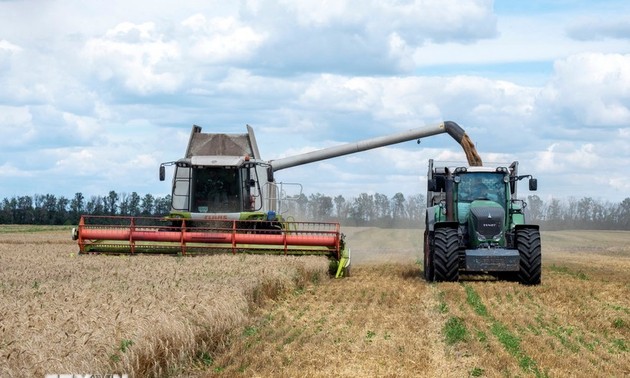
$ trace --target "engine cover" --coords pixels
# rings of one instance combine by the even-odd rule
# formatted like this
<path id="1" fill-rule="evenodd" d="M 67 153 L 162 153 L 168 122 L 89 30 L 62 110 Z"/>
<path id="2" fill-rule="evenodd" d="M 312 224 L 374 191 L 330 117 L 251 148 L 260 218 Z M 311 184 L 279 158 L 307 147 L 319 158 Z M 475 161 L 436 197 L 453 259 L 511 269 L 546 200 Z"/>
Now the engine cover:
<path id="1" fill-rule="evenodd" d="M 469 226 L 473 232 L 469 235 L 473 238 L 477 237 L 479 241 L 487 240 L 491 240 L 501 235 L 505 219 L 505 213 L 503 207 L 495 202 L 489 201 L 476 201 L 471 204 Z"/>

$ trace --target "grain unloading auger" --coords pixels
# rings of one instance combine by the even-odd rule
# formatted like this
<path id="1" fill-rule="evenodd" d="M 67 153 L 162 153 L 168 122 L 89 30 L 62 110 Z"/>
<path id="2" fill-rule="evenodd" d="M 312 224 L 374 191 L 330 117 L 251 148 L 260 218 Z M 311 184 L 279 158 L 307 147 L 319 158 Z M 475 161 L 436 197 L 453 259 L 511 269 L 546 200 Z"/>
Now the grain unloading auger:
<path id="1" fill-rule="evenodd" d="M 395 134 L 364 140 L 270 161 L 262 161 L 252 127 L 247 126 L 247 134 L 228 134 L 202 133 L 200 126 L 193 126 L 185 157 L 176 161 L 161 163 L 159 172 L 160 180 L 165 180 L 165 166 L 174 166 L 171 210 L 167 218 L 115 217 L 82 216 L 79 227 L 73 230 L 73 238 L 78 241 L 80 253 L 100 253 L 133 254 L 137 253 L 208 254 L 223 252 L 303 255 L 304 254 L 326 255 L 336 264 L 336 277 L 347 275 L 350 263 L 350 251 L 346 246 L 338 223 L 292 221 L 282 215 L 282 184 L 275 181 L 274 172 L 287 168 L 444 133 L 448 134 L 462 145 L 471 166 L 482 165 L 472 143 L 462 128 L 454 122 L 448 121 Z"/>

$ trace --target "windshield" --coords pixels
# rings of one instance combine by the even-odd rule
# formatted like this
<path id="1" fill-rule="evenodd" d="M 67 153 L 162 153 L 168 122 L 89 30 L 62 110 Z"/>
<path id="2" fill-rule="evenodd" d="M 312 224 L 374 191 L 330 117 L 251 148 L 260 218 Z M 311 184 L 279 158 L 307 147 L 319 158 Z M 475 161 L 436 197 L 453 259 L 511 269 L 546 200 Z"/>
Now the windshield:
<path id="1" fill-rule="evenodd" d="M 458 200 L 461 202 L 471 202 L 480 199 L 492 200 L 502 205 L 505 203 L 505 190 L 504 174 L 500 173 L 486 172 L 480 172 L 478 173 L 467 173 L 459 176 L 460 180 L 457 191 L 458 195 Z"/>
<path id="2" fill-rule="evenodd" d="M 236 167 L 208 167 L 194 169 L 193 176 L 193 211 L 203 213 L 241 212 L 241 181 L 239 171 Z"/>

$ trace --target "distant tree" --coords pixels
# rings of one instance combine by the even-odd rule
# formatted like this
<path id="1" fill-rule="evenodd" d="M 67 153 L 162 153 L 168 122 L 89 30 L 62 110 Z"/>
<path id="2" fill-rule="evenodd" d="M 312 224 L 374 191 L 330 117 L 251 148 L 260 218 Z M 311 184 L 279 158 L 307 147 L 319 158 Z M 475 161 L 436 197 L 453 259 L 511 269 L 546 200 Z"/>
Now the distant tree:
<path id="1" fill-rule="evenodd" d="M 141 199 L 137 192 L 133 191 L 135 192 L 132 192 L 129 198 L 128 207 L 128 211 L 129 215 L 134 216 L 138 216 L 141 214 L 140 205 Z"/>
<path id="2" fill-rule="evenodd" d="M 350 214 L 356 225 L 367 225 L 370 221 L 374 219 L 375 212 L 374 203 L 374 196 L 366 193 L 361 193 L 358 198 L 354 198 Z"/>
<path id="3" fill-rule="evenodd" d="M 393 218 L 399 222 L 407 219 L 407 215 L 406 210 L 406 201 L 405 197 L 402 193 L 398 192 L 393 196 L 392 201 L 392 208 Z"/>
<path id="4" fill-rule="evenodd" d="M 407 202 L 407 208 L 409 216 L 410 225 L 415 225 L 424 222 L 425 217 L 426 201 L 425 196 L 421 194 L 416 194 L 408 197 Z"/>
<path id="5" fill-rule="evenodd" d="M 567 205 L 563 208 L 564 212 L 563 216 L 564 224 L 568 226 L 573 229 L 577 227 L 578 219 L 578 201 L 573 197 L 569 197 L 567 201 L 568 201 Z"/>
<path id="6" fill-rule="evenodd" d="M 50 194 L 43 195 L 43 202 L 41 208 L 38 212 L 41 216 L 38 222 L 40 224 L 54 224 L 54 220 L 56 217 L 57 199 L 54 195 Z"/>
<path id="7" fill-rule="evenodd" d="M 124 215 L 125 216 L 130 215 L 129 206 L 129 198 L 130 196 L 125 192 L 119 194 L 119 201 L 118 210 L 120 215 Z"/>
<path id="8" fill-rule="evenodd" d="M 345 198 L 341 195 L 337 195 L 339 196 L 334 197 L 333 202 L 335 207 L 335 211 L 337 218 L 342 219 L 346 217 L 347 215 L 347 210 L 345 207 L 346 202 Z"/>
<path id="9" fill-rule="evenodd" d="M 61 195 L 57 200 L 57 204 L 56 208 L 54 224 L 59 225 L 68 224 L 72 224 L 68 211 L 69 201 L 70 200 Z"/>
<path id="10" fill-rule="evenodd" d="M 296 198 L 297 209 L 297 213 L 296 215 L 301 218 L 303 218 L 307 217 L 307 213 L 308 200 L 307 196 L 303 193 L 299 193 L 301 194 Z"/>
<path id="11" fill-rule="evenodd" d="M 16 223 L 21 224 L 35 224 L 35 217 L 33 203 L 33 198 L 29 196 L 19 196 L 17 199 L 16 219 Z"/>
<path id="12" fill-rule="evenodd" d="M 105 210 L 109 215 L 115 215 L 117 212 L 117 204 L 119 197 L 117 193 L 113 190 L 111 190 L 108 195 L 108 196 L 104 198 L 104 202 Z"/>
<path id="13" fill-rule="evenodd" d="M 147 194 L 143 197 L 142 202 L 140 208 L 141 206 L 141 214 L 145 216 L 148 216 L 153 214 L 154 204 L 154 199 L 153 195 L 149 194 Z"/>
<path id="14" fill-rule="evenodd" d="M 317 193 L 315 194 L 311 194 L 308 203 L 311 219 L 321 220 L 325 220 L 329 219 L 332 215 L 333 206 L 333 202 L 331 197 Z"/>
<path id="15" fill-rule="evenodd" d="M 537 223 L 543 220 L 544 203 L 542 199 L 536 195 L 529 195 L 527 201 L 527 222 L 532 223 Z"/>
<path id="16" fill-rule="evenodd" d="M 621 229 L 626 230 L 630 230 L 630 196 L 621 202 L 618 207 L 618 214 L 617 219 Z"/>
<path id="17" fill-rule="evenodd" d="M 2 214 L 3 214 L 2 223 L 9 224 L 13 224 L 17 223 L 17 211 L 18 207 L 17 200 L 14 196 L 10 200 L 4 197 L 2 205 L 3 209 Z"/>
<path id="18" fill-rule="evenodd" d="M 391 219 L 390 201 L 386 194 L 376 193 L 374 195 L 374 208 L 375 218 L 379 220 L 379 225 L 384 226 L 388 224 Z"/>
<path id="19" fill-rule="evenodd" d="M 594 200 L 590 197 L 584 197 L 577 202 L 576 212 L 574 216 L 575 222 L 578 228 L 592 228 L 593 210 Z"/>
<path id="20" fill-rule="evenodd" d="M 86 212 L 91 215 L 104 215 L 105 213 L 104 199 L 100 196 L 91 196 L 89 201 L 87 202 L 86 207 Z"/>
<path id="21" fill-rule="evenodd" d="M 159 216 L 167 216 L 171 209 L 171 197 L 172 196 L 168 195 L 164 197 L 157 197 L 155 201 L 154 214 L 154 215 Z"/>
<path id="22" fill-rule="evenodd" d="M 70 203 L 70 220 L 72 224 L 78 224 L 81 215 L 83 215 L 85 205 L 84 202 L 84 197 L 81 192 L 77 192 L 74 196 Z"/>
<path id="23" fill-rule="evenodd" d="M 546 217 L 547 224 L 550 229 L 558 229 L 564 217 L 563 214 L 563 206 L 558 198 L 552 198 L 550 203 L 547 207 L 546 214 L 545 219 Z"/>

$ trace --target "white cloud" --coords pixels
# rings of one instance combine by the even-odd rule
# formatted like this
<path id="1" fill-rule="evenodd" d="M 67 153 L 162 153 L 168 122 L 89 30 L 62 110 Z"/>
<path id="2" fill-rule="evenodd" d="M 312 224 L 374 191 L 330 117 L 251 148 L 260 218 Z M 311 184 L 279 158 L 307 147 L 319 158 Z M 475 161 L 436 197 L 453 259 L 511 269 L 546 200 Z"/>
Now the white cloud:
<path id="1" fill-rule="evenodd" d="M 21 147 L 27 144 L 28 141 L 36 137 L 36 130 L 32 123 L 33 116 L 27 106 L 22 106 L 19 107 L 0 105 L 0 135 L 5 136 L 0 139 L 0 146 L 4 147 L 17 146 Z"/>
<path id="2" fill-rule="evenodd" d="M 544 106 L 551 106 L 556 113 L 566 111 L 573 116 L 577 124 L 593 126 L 614 126 L 627 125 L 630 121 L 630 54 L 617 54 L 583 53 L 570 56 L 555 63 L 555 70 L 554 77 L 543 91 L 540 99 Z"/>
<path id="3" fill-rule="evenodd" d="M 258 32 L 251 27 L 244 24 L 234 17 L 213 18 L 209 20 L 202 14 L 197 14 L 188 18 L 182 22 L 183 26 L 189 28 L 192 32 L 190 38 L 192 44 L 188 47 L 191 56 L 204 64 L 214 64 L 236 62 L 247 60 L 255 54 L 258 47 L 264 42 L 267 37 L 265 33 Z"/>
<path id="4" fill-rule="evenodd" d="M 21 169 L 12 164 L 8 162 L 0 165 L 0 177 L 4 178 L 8 180 L 28 178 L 33 176 L 33 172 Z"/>
<path id="5" fill-rule="evenodd" d="M 1 39 L 3 40 L 0 40 L 0 51 L 4 52 L 13 53 L 17 53 L 23 50 L 22 49 L 22 48 L 17 45 L 13 44 L 5 39 Z"/>
<path id="6" fill-rule="evenodd" d="M 58 150 L 57 157 L 55 164 L 57 172 L 81 176 L 99 175 L 101 168 L 107 164 L 103 161 L 99 164 L 100 157 L 97 156 L 99 151 L 91 149 L 82 148 L 80 149 L 66 149 Z"/>
<path id="7" fill-rule="evenodd" d="M 344 0 L 327 2 L 323 6 L 321 1 L 263 1 L 248 1 L 241 14 L 243 22 L 249 22 L 269 37 L 260 51 L 264 58 L 256 62 L 256 67 L 282 75 L 288 71 L 326 73 L 389 73 L 412 72 L 414 64 L 412 57 L 415 48 L 431 41 L 451 41 L 468 43 L 496 36 L 496 17 L 493 12 L 491 1 L 481 0 L 453 1 L 416 1 L 394 2 Z"/>
<path id="8" fill-rule="evenodd" d="M 469 123 L 476 121 L 490 122 L 501 118 L 530 117 L 534 111 L 535 99 L 540 89 L 519 86 L 512 83 L 471 76 L 435 77 L 402 76 L 398 77 L 349 77 L 334 75 L 321 75 L 310 82 L 300 98 L 300 103 L 304 106 L 319 106 L 342 111 L 365 112 L 382 124 L 395 125 L 399 130 L 417 127 L 444 119 L 462 120 Z M 515 127 L 515 124 L 507 124 L 503 127 Z"/>
<path id="9" fill-rule="evenodd" d="M 615 190 L 622 193 L 630 193 L 630 178 L 626 175 L 616 175 L 614 176 L 609 178 L 608 180 L 608 184 Z"/>
<path id="10" fill-rule="evenodd" d="M 347 21 L 346 17 L 354 12 L 357 8 L 353 8 L 353 12 L 348 12 L 349 1 L 329 0 L 309 0 L 299 1 L 281 0 L 277 3 L 283 7 L 287 8 L 296 15 L 299 24 L 306 26 L 322 27 L 330 24 L 336 21 Z M 356 19 L 355 16 L 350 16 L 349 19 Z"/>
<path id="11" fill-rule="evenodd" d="M 98 136 L 103 130 L 98 120 L 92 117 L 80 116 L 71 113 L 63 112 L 62 117 L 65 122 L 64 131 L 79 138 L 81 140 L 87 140 Z"/>
<path id="12" fill-rule="evenodd" d="M 127 89 L 140 94 L 146 94 L 156 92 L 171 92 L 177 89 L 183 80 L 182 75 L 175 70 L 173 65 L 180 57 L 180 49 L 178 43 L 174 41 L 166 41 L 164 36 L 157 29 L 155 24 L 151 22 L 140 24 L 135 24 L 128 22 L 122 22 L 106 32 L 102 37 L 88 40 L 83 49 L 82 54 L 88 61 L 101 81 L 120 80 Z"/>
<path id="13" fill-rule="evenodd" d="M 542 173 L 547 172 L 554 173 L 569 172 L 567 173 L 583 171 L 600 167 L 605 157 L 600 154 L 606 153 L 606 147 L 601 144 L 588 143 L 580 144 L 572 142 L 558 142 L 550 145 L 545 151 L 541 151 L 537 153 L 537 161 L 536 170 Z"/>

